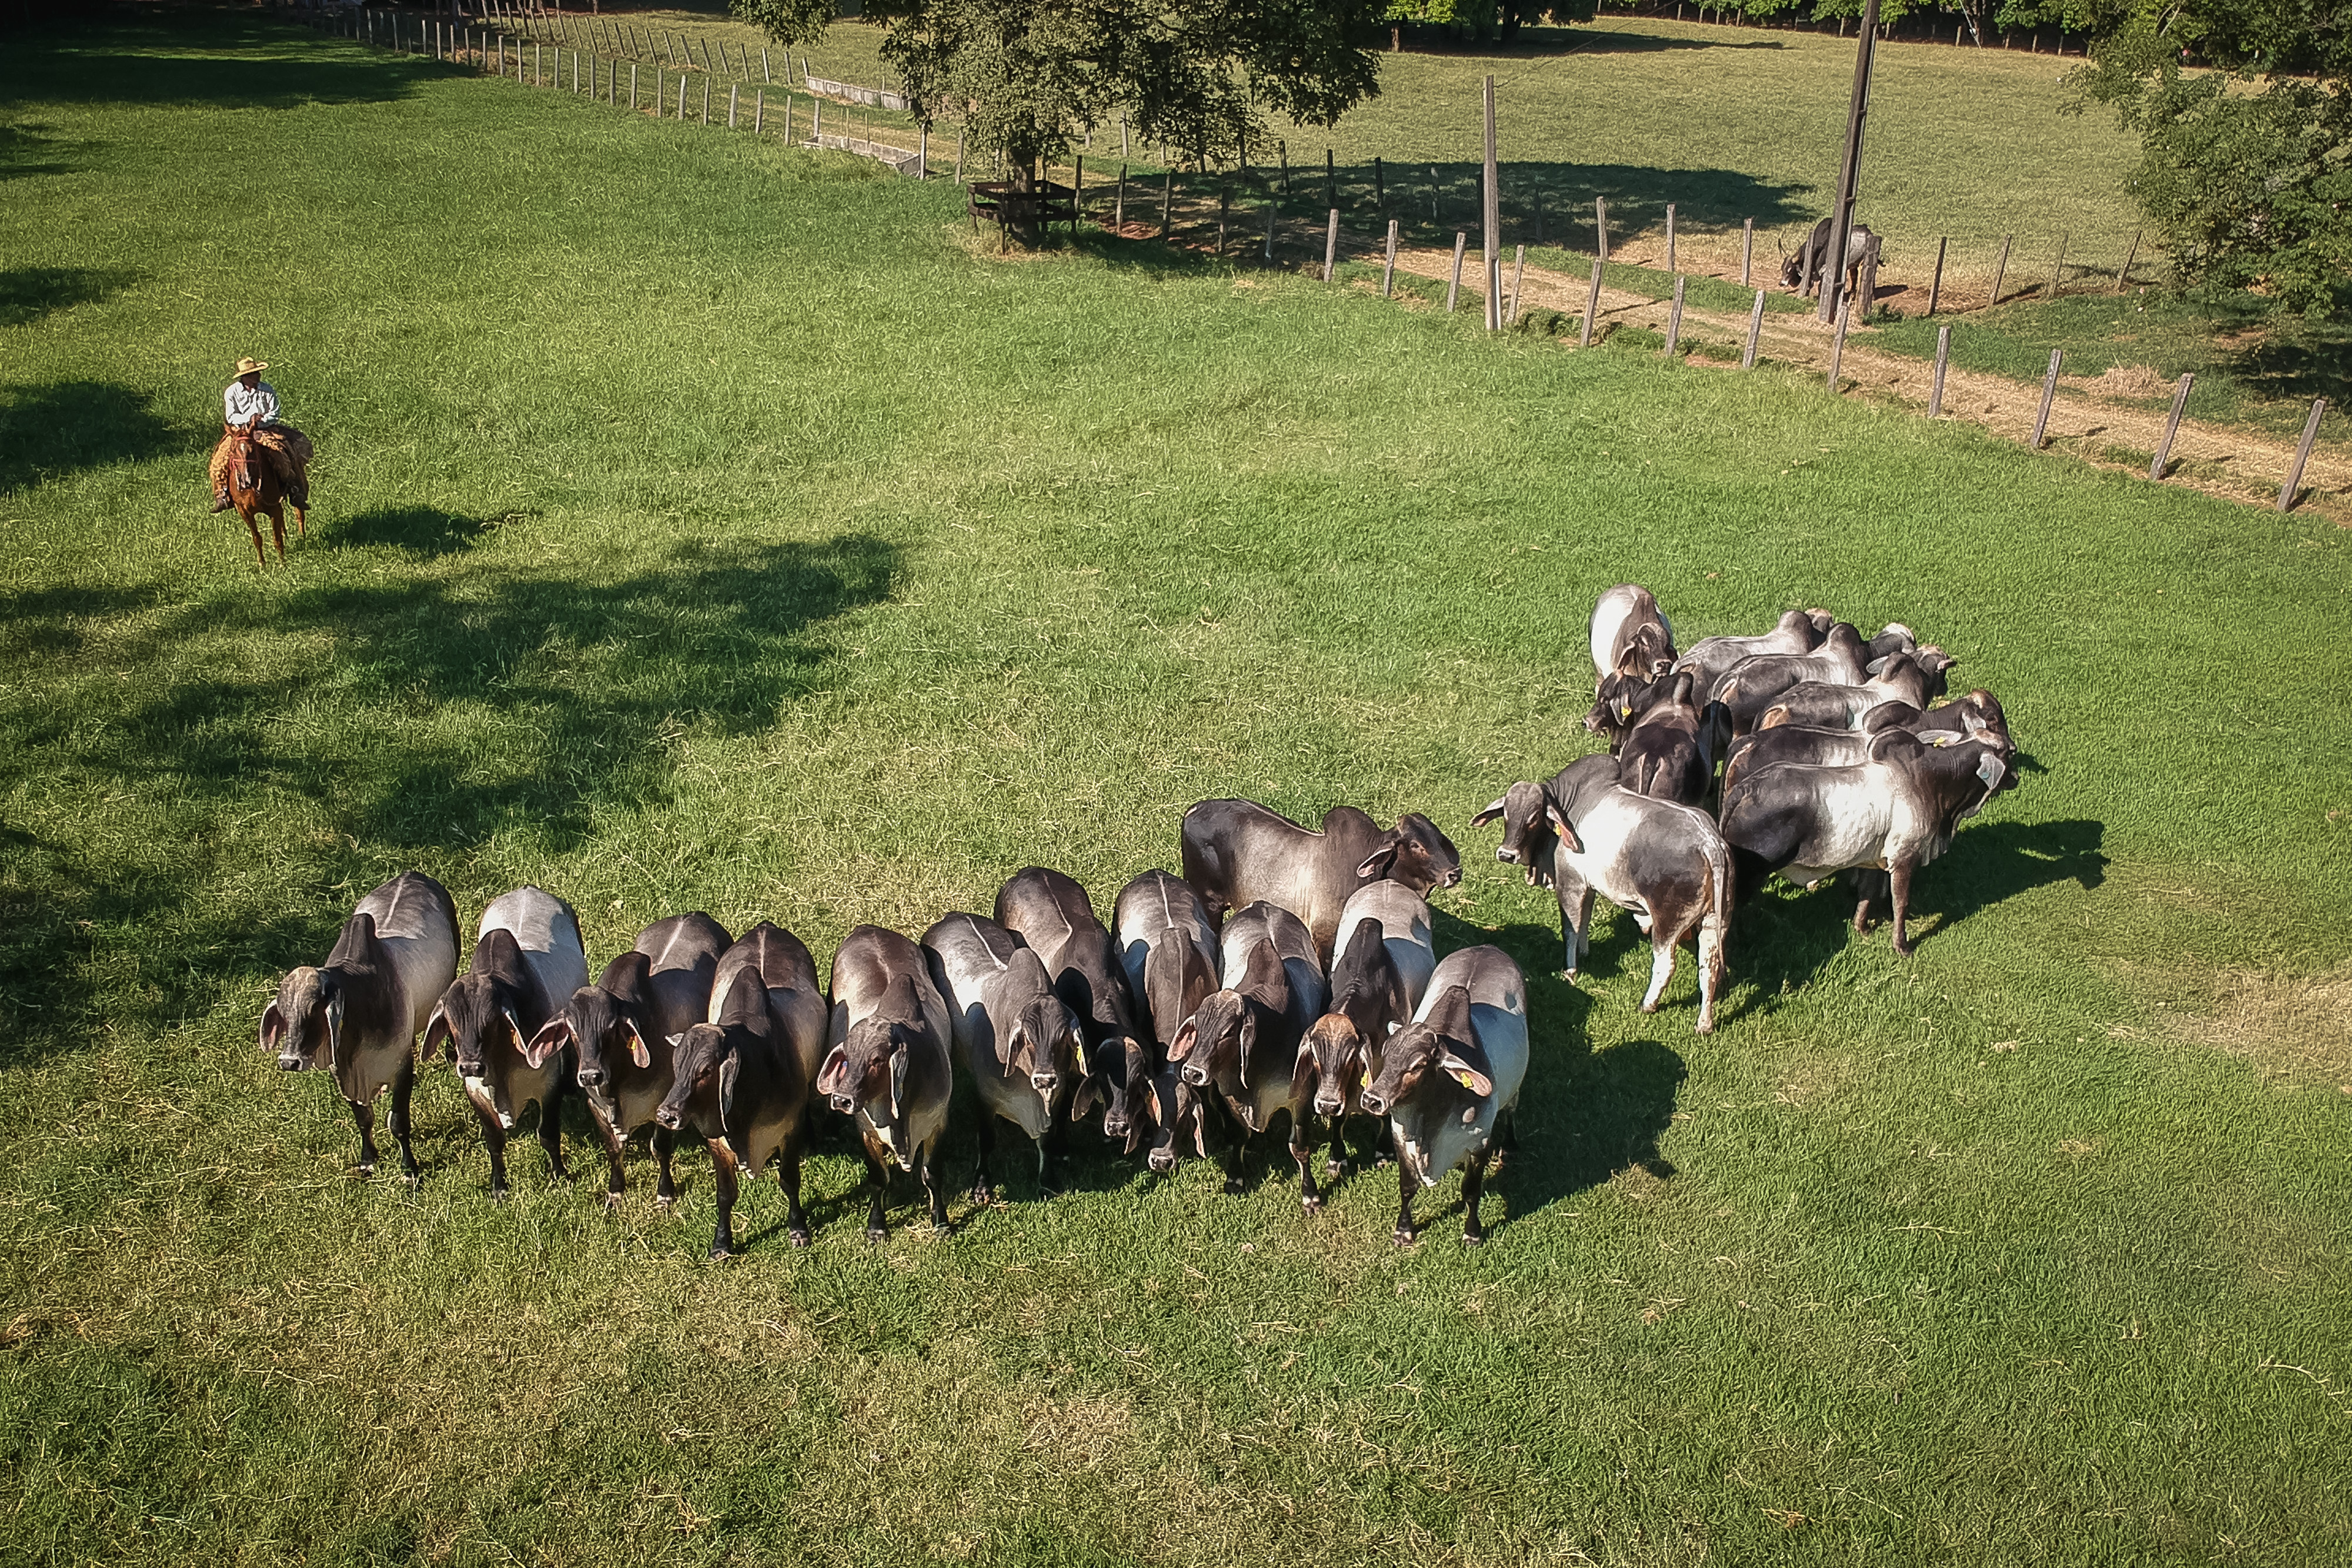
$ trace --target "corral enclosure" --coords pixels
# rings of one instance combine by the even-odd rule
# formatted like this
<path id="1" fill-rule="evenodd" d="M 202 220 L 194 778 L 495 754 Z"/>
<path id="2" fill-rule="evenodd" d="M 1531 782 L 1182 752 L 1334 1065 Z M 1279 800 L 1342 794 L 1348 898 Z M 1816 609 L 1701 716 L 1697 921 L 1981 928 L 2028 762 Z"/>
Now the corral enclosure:
<path id="1" fill-rule="evenodd" d="M 877 177 L 872 165 L 626 117 L 234 16 L 190 13 L 140 29 L 12 35 L 0 56 L 0 1426 L 10 1555 L 39 1560 L 1251 1561 L 2324 1561 L 2344 1553 L 2347 995 L 2346 559 L 2337 529 L 2099 474 L 1801 383 L 1478 337 L 1465 322 L 1112 241 L 1002 263 L 960 238 L 954 190 Z M 577 904 L 597 963 L 673 909 L 788 925 L 824 958 L 856 921 L 917 928 L 1043 861 L 1096 891 L 1173 860 L 1183 806 L 1234 792 L 1308 817 L 1339 801 L 1433 813 L 1464 849 L 1465 885 L 1437 897 L 1443 946 L 1496 941 L 1528 970 L 1536 1058 L 1483 1251 L 1460 1249 L 1450 1180 L 1419 1248 L 1392 1249 L 1393 1175 L 1357 1173 L 1307 1221 L 1279 1156 L 1229 1198 L 1206 1164 L 1156 1181 L 1082 1139 L 1077 1190 L 1041 1205 L 1015 1166 L 1008 1206 L 866 1245 L 850 1158 L 811 1162 L 815 1248 L 794 1254 L 771 1184 L 738 1213 L 748 1256 L 710 1269 L 708 1164 L 688 1154 L 678 1213 L 656 1213 L 642 1156 L 616 1217 L 517 1150 L 515 1201 L 490 1208 L 478 1136 L 444 1065 L 418 1093 L 422 1192 L 352 1178 L 350 1121 L 323 1081 L 278 1075 L 253 1034 L 279 973 L 321 956 L 356 896 L 406 864 L 446 881 L 466 916 L 527 880 Z M 1914 624 L 2002 698 L 2033 767 L 1920 878 L 1916 958 L 1847 933 L 1838 896 L 1776 891 L 1735 930 L 1724 1028 L 1696 1040 L 1688 969 L 1655 1018 L 1634 1012 L 1647 963 L 1630 920 L 1606 915 L 1582 985 L 1558 978 L 1553 911 L 1465 821 L 1500 789 L 1586 752 L 1583 619 L 1599 590 L 1648 583 L 1685 635 L 1760 629 L 1790 604 Z M 219 383 L 253 352 L 320 447 L 315 528 L 288 570 L 256 575 L 240 528 L 201 509 Z"/>

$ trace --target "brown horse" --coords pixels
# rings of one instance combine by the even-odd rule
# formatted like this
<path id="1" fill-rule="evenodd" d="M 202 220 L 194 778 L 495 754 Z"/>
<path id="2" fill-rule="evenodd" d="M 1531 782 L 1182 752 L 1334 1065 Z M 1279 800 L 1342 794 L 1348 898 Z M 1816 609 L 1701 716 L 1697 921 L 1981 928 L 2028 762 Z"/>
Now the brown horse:
<path id="1" fill-rule="evenodd" d="M 302 507 L 291 502 L 271 455 L 261 450 L 250 426 L 225 426 L 225 434 L 230 449 L 226 477 L 231 501 L 247 526 L 260 566 L 266 569 L 268 563 L 255 517 L 265 515 L 271 522 L 278 556 L 282 565 L 286 556 L 283 514 L 290 506 L 296 521 L 298 538 L 307 538 L 306 516 Z"/>

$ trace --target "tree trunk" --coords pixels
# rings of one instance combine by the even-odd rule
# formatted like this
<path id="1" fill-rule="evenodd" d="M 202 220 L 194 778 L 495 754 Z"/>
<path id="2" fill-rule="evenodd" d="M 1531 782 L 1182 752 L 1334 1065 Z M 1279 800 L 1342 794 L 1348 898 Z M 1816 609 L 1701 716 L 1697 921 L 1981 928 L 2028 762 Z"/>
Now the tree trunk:
<path id="1" fill-rule="evenodd" d="M 1037 248 L 1042 242 L 1043 230 L 1036 196 L 1038 152 L 1034 147 L 1007 150 L 1009 185 L 1006 217 L 1016 237 L 1026 248 Z"/>

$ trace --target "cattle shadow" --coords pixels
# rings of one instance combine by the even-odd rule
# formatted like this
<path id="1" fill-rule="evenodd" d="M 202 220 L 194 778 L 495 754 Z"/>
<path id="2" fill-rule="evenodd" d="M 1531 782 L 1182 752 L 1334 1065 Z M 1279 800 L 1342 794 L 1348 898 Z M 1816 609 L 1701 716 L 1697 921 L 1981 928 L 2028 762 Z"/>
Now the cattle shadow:
<path id="1" fill-rule="evenodd" d="M 186 451 L 199 443 L 192 432 L 176 427 L 152 410 L 150 393 L 112 382 L 58 381 L 17 388 L 0 407 L 0 493 L 13 492 L 92 468 L 147 460 L 173 451 Z"/>
<path id="2" fill-rule="evenodd" d="M 350 105 L 389 101 L 409 96 L 421 78 L 453 68 L 346 41 L 338 48 L 330 39 L 257 14 L 190 7 L 148 9 L 135 21 L 74 18 L 16 33 L 0 57 L 0 99 L 34 103 L 285 110 L 310 105 Z"/>
<path id="3" fill-rule="evenodd" d="M 318 830 L 301 862 L 318 885 L 373 885 L 388 866 L 513 830 L 540 836 L 555 854 L 577 846 L 604 813 L 660 805 L 694 727 L 732 737 L 763 730 L 833 667 L 835 621 L 887 598 L 901 569 L 898 547 L 866 534 L 843 534 L 803 543 L 678 544 L 640 570 L 590 583 L 478 563 L 459 573 L 333 582 L 257 595 L 245 586 L 192 602 L 149 589 L 70 588 L 0 596 L 0 645 L 26 677 L 0 690 L 0 727 L 17 742 L 0 753 L 0 792 L 69 784 L 81 797 L 168 800 L 151 840 L 0 843 L 0 990 L 27 1019 L 0 1048 L 13 1061 L 81 1048 L 95 1019 L 158 1026 L 219 1005 L 221 977 L 320 961 L 347 915 L 347 901 L 303 898 L 262 904 L 220 894 L 240 873 L 212 843 L 210 824 L 246 819 L 274 797 L 304 801 Z M 170 961 L 122 963 L 122 930 Z M 449 716 L 450 723 L 383 723 L 385 714 Z M 332 644 L 331 683 L 306 650 Z"/>
<path id="4" fill-rule="evenodd" d="M 138 280 L 140 274 L 125 268 L 28 267 L 0 269 L 0 326 L 24 326 L 56 311 L 99 301 Z"/>
<path id="5" fill-rule="evenodd" d="M 469 549 L 478 543 L 492 525 L 488 522 L 428 507 L 380 508 L 360 515 L 324 533 L 322 542 L 366 547 L 376 546 L 394 548 L 413 558 L 427 559 Z"/>

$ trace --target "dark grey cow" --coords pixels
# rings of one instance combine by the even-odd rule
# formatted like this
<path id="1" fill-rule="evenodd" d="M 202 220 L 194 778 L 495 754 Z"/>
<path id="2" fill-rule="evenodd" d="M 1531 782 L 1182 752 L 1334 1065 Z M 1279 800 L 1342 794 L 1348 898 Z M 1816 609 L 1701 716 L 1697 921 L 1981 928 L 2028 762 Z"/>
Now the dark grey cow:
<path id="1" fill-rule="evenodd" d="M 420 1173 L 412 1147 L 409 1109 L 415 1071 L 415 1041 L 436 1002 L 456 977 L 457 916 L 447 891 L 434 879 L 412 870 L 391 879 L 367 894 L 346 922 L 324 967 L 299 967 L 288 973 L 259 1021 L 258 1043 L 286 1072 L 329 1068 L 353 1114 L 361 1143 L 361 1173 L 372 1176 L 376 1160 L 373 1105 L 388 1086 L 394 1092 L 388 1124 L 410 1182 Z"/>
<path id="2" fill-rule="evenodd" d="M 1947 674 L 1958 661 L 1933 645 L 1891 655 L 1863 683 L 1853 685 L 1804 681 L 1774 696 L 1751 727 L 1759 729 L 1790 724 L 1832 728 L 1857 727 L 1867 713 L 1894 702 L 1922 709 L 1947 691 Z M 1732 720 L 1737 726 L 1740 715 L 1735 706 Z"/>
<path id="3" fill-rule="evenodd" d="M 1859 869 L 1865 875 L 1853 919 L 1857 931 L 1866 928 L 1871 900 L 1869 872 L 1883 869 L 1888 875 L 1895 951 L 1910 954 L 1906 924 L 1913 877 L 1948 847 L 1959 822 L 1981 810 L 1992 794 L 2014 784 L 2006 741 L 1964 740 L 1940 747 L 1927 747 L 1907 730 L 1889 728 L 1870 738 L 1866 759 L 1858 765 L 1813 767 L 1786 762 L 1746 772 L 1724 795 L 1722 830 L 1738 868 L 1742 897 L 1749 896 L 1774 872 L 1810 888 L 1840 870 Z"/>
<path id="4" fill-rule="evenodd" d="M 1722 783 L 1727 797 L 1742 776 L 1780 761 L 1811 765 L 1856 766 L 1867 759 L 1870 740 L 1883 729 L 1907 729 L 1927 746 L 1945 746 L 1962 739 L 1989 740 L 2007 747 L 2010 738 L 2002 708 L 1989 692 L 1979 689 L 1945 705 L 1924 710 L 1902 702 L 1884 704 L 1864 715 L 1857 728 L 1833 728 L 1792 725 L 1771 725 L 1736 739 L 1727 756 Z"/>
<path id="5" fill-rule="evenodd" d="M 1696 674 L 1685 669 L 1662 679 L 1669 690 L 1648 706 L 1626 732 L 1619 747 L 1619 784 L 1635 793 L 1686 805 L 1697 805 L 1713 779 L 1712 757 L 1702 725 L 1701 709 L 1695 696 Z"/>
<path id="6" fill-rule="evenodd" d="M 1724 840 L 1711 818 L 1694 808 L 1636 794 L 1617 785 L 1617 761 L 1595 755 L 1574 762 L 1546 784 L 1518 782 L 1474 818 L 1474 826 L 1502 820 L 1505 831 L 1496 859 L 1528 868 L 1529 882 L 1548 881 L 1554 886 L 1561 910 L 1565 973 L 1572 980 L 1588 945 L 1591 905 L 1596 892 L 1631 913 L 1654 946 L 1653 974 L 1641 1010 L 1654 1012 L 1676 966 L 1678 943 L 1696 938 L 1701 1000 L 1696 1033 L 1712 1033 L 1715 1004 L 1725 976 L 1725 950 L 1733 892 L 1732 867 Z"/>
<path id="7" fill-rule="evenodd" d="M 1619 584 L 1604 591 L 1597 600 L 1590 626 L 1589 645 L 1598 681 L 1619 674 L 1647 680 L 1664 674 L 1675 662 L 1672 628 L 1651 591 L 1635 584 Z"/>
<path id="8" fill-rule="evenodd" d="M 653 1124 L 652 1145 L 658 1166 L 656 1202 L 667 1207 L 677 1195 L 672 1162 L 675 1134 L 655 1119 L 675 1080 L 671 1039 L 707 1019 L 719 958 L 731 942 L 727 931 L 708 915 L 698 912 L 657 920 L 638 933 L 632 949 L 611 959 L 595 984 L 580 988 L 530 1039 L 523 1055 L 535 1071 L 555 1051 L 570 1050 L 576 1063 L 575 1078 L 609 1156 L 608 1209 L 625 1196 L 625 1141 L 637 1127 Z"/>
<path id="9" fill-rule="evenodd" d="M 1399 881 L 1418 894 L 1460 883 L 1458 851 L 1425 815 L 1408 813 L 1389 830 L 1355 807 L 1336 807 L 1325 814 L 1320 831 L 1309 830 L 1250 800 L 1219 800 L 1200 801 L 1187 811 L 1181 827 L 1182 877 L 1199 894 L 1213 923 L 1229 911 L 1263 899 L 1288 911 L 1308 925 L 1318 962 L 1328 962 L 1346 901 L 1365 881 L 1384 878 Z"/>
<path id="10" fill-rule="evenodd" d="M 1068 1115 L 1073 1124 L 1087 1116 L 1096 1100 L 1113 1101 L 1113 1087 L 1126 1080 L 1131 1054 L 1140 1050 L 1149 1062 L 1144 1031 L 1138 1028 L 1125 972 L 1109 934 L 1094 912 L 1087 892 L 1071 877 L 1048 868 L 1030 867 L 1017 873 L 997 892 L 994 919 L 1035 952 L 1052 979 L 1055 992 L 1076 1019 L 1083 1040 L 1087 1071 L 1074 1092 Z M 1107 1136 L 1125 1137 L 1107 1124 Z"/>
<path id="11" fill-rule="evenodd" d="M 1188 883 L 1160 870 L 1141 873 L 1120 891 L 1115 909 L 1116 940 L 1119 961 L 1138 1009 L 1137 1020 L 1149 1033 L 1157 1064 L 1164 1063 L 1168 1045 L 1205 997 L 1219 988 L 1221 954 L 1217 930 L 1200 897 Z"/>
<path id="12" fill-rule="evenodd" d="M 691 1130 L 705 1139 L 713 1162 L 718 1212 L 709 1253 L 712 1260 L 732 1256 L 736 1248 L 731 1218 L 742 1179 L 755 1179 L 771 1159 L 776 1160 L 786 1203 L 786 1231 L 793 1246 L 809 1246 L 812 1234 L 800 1200 L 810 1086 L 797 1053 L 781 1035 L 764 975 L 739 963 L 716 1021 L 697 1021 L 673 1039 L 676 1081 L 656 1113 L 659 1124 L 672 1132 Z"/>
<path id="13" fill-rule="evenodd" d="M 803 1086 L 813 1085 L 820 1071 L 828 1044 L 830 1009 L 807 946 L 793 933 L 763 920 L 738 938 L 718 959 L 707 1021 L 718 1022 L 737 978 L 756 972 L 768 994 L 779 1046 L 791 1051 L 797 1061 Z M 755 1180 L 761 1167 L 753 1166 L 751 1175 Z"/>
<path id="14" fill-rule="evenodd" d="M 532 885 L 501 894 L 485 909 L 469 969 L 447 988 L 425 1026 L 421 1056 L 429 1061 L 437 1043 L 446 1042 L 467 1098 L 478 1113 L 491 1169 L 491 1197 L 503 1201 L 509 1191 L 504 1155 L 508 1138 L 532 1103 L 540 1107 L 539 1138 L 558 1180 L 569 1180 L 561 1150 L 561 1103 L 574 1069 L 568 1051 L 552 1052 L 532 1065 L 528 1044 L 557 1009 L 588 981 L 585 957 L 576 915 L 564 900 Z"/>
<path id="15" fill-rule="evenodd" d="M 1816 650 L 1835 621 L 1829 612 L 1821 610 L 1790 611 L 1781 616 L 1772 631 L 1759 635 L 1719 635 L 1704 638 L 1681 653 L 1674 671 L 1693 673 L 1697 694 L 1710 693 L 1720 677 L 1748 657 L 1803 654 Z"/>
<path id="16" fill-rule="evenodd" d="M 1084 1041 L 1073 1013 L 1061 1000 L 1039 956 L 994 920 L 959 912 L 945 916 L 925 932 L 920 943 L 931 960 L 932 977 L 948 1004 L 953 1040 L 978 1092 L 976 1163 L 971 1201 L 985 1207 L 996 1197 L 988 1170 L 997 1118 L 1011 1122 L 1036 1145 L 1040 1191 L 1057 1189 L 1053 1159 L 1059 1140 L 1049 1138 L 1087 1068 Z"/>
<path id="17" fill-rule="evenodd" d="M 877 1241 L 887 1236 L 886 1207 L 890 1164 L 918 1172 L 928 1195 L 931 1226 L 944 1231 L 950 1224 L 938 1169 L 939 1143 L 946 1123 L 951 1087 L 951 1022 L 920 946 L 898 932 L 860 925 L 846 936 L 832 965 L 830 1047 L 815 1087 L 839 1112 L 854 1116 L 861 1137 L 871 1195 L 866 1234 Z"/>
<path id="18" fill-rule="evenodd" d="M 1782 251 L 1781 282 L 1784 287 L 1810 293 L 1825 273 L 1832 239 L 1832 219 L 1825 217 L 1818 222 L 1796 252 Z M 1874 254 L 1879 248 L 1879 237 L 1866 226 L 1856 224 L 1849 230 L 1843 293 L 1850 298 L 1859 292 L 1861 274 L 1867 266 L 1874 269 Z"/>
<path id="19" fill-rule="evenodd" d="M 1479 1207 L 1496 1122 L 1514 1109 L 1528 1061 L 1525 980 L 1516 963 L 1497 948 L 1481 946 L 1452 953 L 1438 964 L 1416 1019 L 1390 1040 L 1380 1071 L 1365 1085 L 1361 1097 L 1366 1111 L 1389 1117 L 1398 1154 L 1401 1203 L 1393 1238 L 1402 1246 L 1416 1239 L 1412 1203 L 1418 1190 L 1433 1186 L 1457 1165 L 1466 1165 L 1463 1188 L 1465 1244 L 1479 1245 L 1486 1239 Z"/>
<path id="20" fill-rule="evenodd" d="M 1291 1106 L 1305 1033 L 1324 1010 L 1325 979 L 1309 933 L 1301 920 L 1275 904 L 1258 900 L 1241 909 L 1224 929 L 1223 953 L 1223 988 L 1206 998 L 1171 1043 L 1170 1058 L 1185 1082 L 1199 1089 L 1213 1089 L 1239 1125 L 1227 1165 L 1227 1192 L 1242 1190 L 1242 1167 L 1248 1138 L 1269 1128 L 1275 1114 Z"/>
<path id="21" fill-rule="evenodd" d="M 1817 647 L 1804 654 L 1764 654 L 1743 659 L 1718 676 L 1707 695 L 1710 701 L 1756 703 L 1808 679 L 1855 685 L 1865 679 L 1871 656 L 1867 644 L 1852 623 L 1835 622 Z"/>

